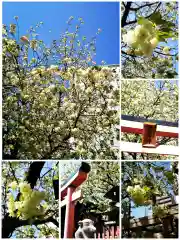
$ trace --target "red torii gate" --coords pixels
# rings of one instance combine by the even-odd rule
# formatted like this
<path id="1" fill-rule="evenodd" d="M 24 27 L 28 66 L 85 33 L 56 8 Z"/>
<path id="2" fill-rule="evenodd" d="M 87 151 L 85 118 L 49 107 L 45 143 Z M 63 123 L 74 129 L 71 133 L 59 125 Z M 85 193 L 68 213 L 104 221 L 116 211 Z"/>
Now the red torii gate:
<path id="1" fill-rule="evenodd" d="M 173 138 L 178 138 L 179 134 L 178 129 L 178 122 L 171 122 L 156 120 L 147 119 L 143 118 L 124 115 L 121 115 L 121 123 L 120 121 L 121 132 L 131 133 L 138 134 L 142 134 L 142 144 L 140 143 L 128 142 L 121 141 L 120 148 L 120 150 L 125 152 L 146 153 L 152 153 L 166 155 L 173 155 L 178 156 L 179 154 L 179 150 L 178 146 L 164 145 L 159 145 L 157 141 L 156 140 L 156 136 L 168 137 Z"/>
<path id="2" fill-rule="evenodd" d="M 61 191 L 60 189 L 61 195 L 61 207 L 65 206 L 66 204 L 65 222 L 64 231 L 64 238 L 73 238 L 74 224 L 74 217 L 75 205 L 75 201 L 82 197 L 81 190 L 76 191 L 76 190 L 87 178 L 90 171 L 90 166 L 88 163 L 84 162 L 82 162 L 80 167 L 76 173 L 71 176 L 70 177 L 61 187 Z"/>

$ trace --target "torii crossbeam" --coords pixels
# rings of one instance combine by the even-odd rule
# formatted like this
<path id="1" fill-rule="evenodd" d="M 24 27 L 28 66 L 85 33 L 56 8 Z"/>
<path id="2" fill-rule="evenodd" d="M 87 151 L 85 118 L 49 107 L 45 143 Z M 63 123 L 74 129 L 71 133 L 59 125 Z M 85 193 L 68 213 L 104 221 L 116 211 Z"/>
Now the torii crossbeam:
<path id="1" fill-rule="evenodd" d="M 156 139 L 157 136 L 173 138 L 178 138 L 179 134 L 178 129 L 178 122 L 172 122 L 157 120 L 147 119 L 138 117 L 123 115 L 121 115 L 121 119 L 120 124 L 121 132 L 138 134 L 142 134 L 142 143 L 127 142 L 121 141 L 120 147 L 121 151 L 127 152 L 146 153 L 150 153 L 166 155 L 173 155 L 178 156 L 179 154 L 179 149 L 177 146 L 165 145 L 159 145 Z"/>

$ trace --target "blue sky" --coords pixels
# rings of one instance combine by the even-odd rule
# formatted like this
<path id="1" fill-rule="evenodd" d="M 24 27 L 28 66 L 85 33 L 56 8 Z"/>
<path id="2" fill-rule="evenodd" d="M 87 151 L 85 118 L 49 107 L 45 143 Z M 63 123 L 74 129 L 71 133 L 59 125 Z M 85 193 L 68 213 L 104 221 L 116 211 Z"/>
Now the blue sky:
<path id="1" fill-rule="evenodd" d="M 19 18 L 20 36 L 25 35 L 27 30 L 31 26 L 35 26 L 39 22 L 44 22 L 44 25 L 40 32 L 41 39 L 50 44 L 54 39 L 58 39 L 60 33 L 64 32 L 66 28 L 66 22 L 70 16 L 74 16 L 77 20 L 81 16 L 85 22 L 81 30 L 83 35 L 88 39 L 94 36 L 98 28 L 103 29 L 97 40 L 97 55 L 95 59 L 94 59 L 99 65 L 103 59 L 107 64 L 119 64 L 119 3 L 113 2 L 3 2 L 3 24 L 9 25 L 11 23 L 15 23 L 14 16 L 18 16 Z M 51 30 L 51 33 L 48 31 Z"/>

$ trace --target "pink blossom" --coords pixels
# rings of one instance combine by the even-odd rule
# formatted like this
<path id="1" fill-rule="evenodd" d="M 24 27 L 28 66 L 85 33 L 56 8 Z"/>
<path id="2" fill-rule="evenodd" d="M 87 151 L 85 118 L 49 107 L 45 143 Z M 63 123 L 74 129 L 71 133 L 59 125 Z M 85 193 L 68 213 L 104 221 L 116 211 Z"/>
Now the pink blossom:
<path id="1" fill-rule="evenodd" d="M 29 43 L 29 41 L 27 37 L 25 36 L 23 36 L 20 38 L 22 42 L 23 41 L 25 43 Z"/>

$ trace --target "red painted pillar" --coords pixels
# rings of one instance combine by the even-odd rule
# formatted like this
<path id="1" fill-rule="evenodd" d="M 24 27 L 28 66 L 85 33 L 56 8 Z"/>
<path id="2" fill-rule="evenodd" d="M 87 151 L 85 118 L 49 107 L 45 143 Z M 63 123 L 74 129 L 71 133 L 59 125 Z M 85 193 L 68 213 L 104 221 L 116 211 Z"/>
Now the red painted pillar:
<path id="1" fill-rule="evenodd" d="M 67 192 L 67 199 L 66 210 L 65 219 L 64 234 L 64 238 L 73 238 L 74 224 L 74 214 L 75 206 L 75 202 L 72 201 L 72 195 L 75 189 L 74 187 L 68 187 Z"/>
<path id="2" fill-rule="evenodd" d="M 116 230 L 116 234 L 119 238 L 120 236 L 120 228 L 121 227 L 117 226 Z"/>
<path id="3" fill-rule="evenodd" d="M 115 235 L 114 226 L 113 224 L 111 227 L 111 236 L 113 239 Z"/>
<path id="4" fill-rule="evenodd" d="M 109 240 L 110 234 L 109 225 L 108 227 L 107 225 L 107 228 L 106 235 Z"/>
<path id="5" fill-rule="evenodd" d="M 145 122 L 144 125 L 143 132 L 142 145 L 143 147 L 156 148 L 156 130 L 157 124 L 155 123 Z"/>

